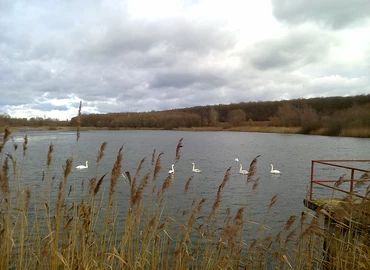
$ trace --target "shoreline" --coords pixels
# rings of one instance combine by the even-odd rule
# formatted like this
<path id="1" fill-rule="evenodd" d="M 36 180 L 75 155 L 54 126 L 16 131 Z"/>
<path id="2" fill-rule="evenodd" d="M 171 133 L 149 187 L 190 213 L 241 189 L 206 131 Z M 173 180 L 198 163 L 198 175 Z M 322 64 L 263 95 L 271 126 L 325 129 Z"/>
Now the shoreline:
<path id="1" fill-rule="evenodd" d="M 344 129 L 339 136 L 333 136 L 327 135 L 325 129 L 321 129 L 314 133 L 305 134 L 301 132 L 301 127 L 281 127 L 262 125 L 251 125 L 249 126 L 225 127 L 221 126 L 211 127 L 197 127 L 185 128 L 187 127 L 170 129 L 160 128 L 110 128 L 106 127 L 102 128 L 92 127 L 80 127 L 80 131 L 107 130 L 152 130 L 187 131 L 196 131 L 200 132 L 205 131 L 217 131 L 240 132 L 269 133 L 290 134 L 310 135 L 314 135 L 336 137 L 368 138 L 370 138 L 370 128 L 356 129 L 357 130 L 349 129 Z M 28 131 L 76 131 L 77 127 L 64 126 L 42 127 L 34 127 L 20 126 L 18 127 L 9 127 L 11 132 Z M 4 129 L 0 129 L 0 134 L 4 134 Z"/>

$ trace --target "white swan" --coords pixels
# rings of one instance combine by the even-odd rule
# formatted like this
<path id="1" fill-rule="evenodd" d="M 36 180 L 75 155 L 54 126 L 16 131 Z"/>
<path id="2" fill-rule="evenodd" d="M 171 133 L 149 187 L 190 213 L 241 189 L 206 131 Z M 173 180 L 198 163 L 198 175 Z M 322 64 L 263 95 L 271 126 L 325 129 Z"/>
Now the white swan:
<path id="1" fill-rule="evenodd" d="M 195 163 L 193 161 L 192 163 L 192 171 L 198 173 L 202 172 L 201 171 L 200 169 L 196 169 L 195 167 Z"/>
<path id="2" fill-rule="evenodd" d="M 172 164 L 171 169 L 170 171 L 169 169 L 169 174 L 174 174 L 175 173 L 174 164 Z"/>
<path id="3" fill-rule="evenodd" d="M 86 161 L 86 165 L 84 166 L 85 165 L 80 165 L 76 166 L 76 169 L 87 169 L 88 167 L 88 161 Z"/>
<path id="4" fill-rule="evenodd" d="M 280 174 L 281 172 L 281 171 L 274 169 L 273 165 L 271 164 L 270 163 L 271 169 L 270 173 L 275 174 Z"/>
<path id="5" fill-rule="evenodd" d="M 239 173 L 242 174 L 247 174 L 250 173 L 246 170 L 243 170 L 242 165 L 243 164 L 240 164 L 240 168 Z"/>
<path id="6" fill-rule="evenodd" d="M 234 160 L 237 162 L 239 162 L 238 156 L 236 156 Z"/>

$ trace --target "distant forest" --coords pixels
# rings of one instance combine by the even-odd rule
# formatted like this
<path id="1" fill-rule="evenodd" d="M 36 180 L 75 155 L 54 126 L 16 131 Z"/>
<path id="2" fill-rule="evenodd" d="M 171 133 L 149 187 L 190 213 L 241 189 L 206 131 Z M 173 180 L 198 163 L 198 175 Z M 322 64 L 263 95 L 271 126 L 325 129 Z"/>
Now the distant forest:
<path id="1" fill-rule="evenodd" d="M 370 95 L 357 95 L 359 96 L 317 98 L 274 101 L 244 102 L 236 104 L 200 106 L 162 111 L 141 112 L 137 113 L 128 112 L 101 114 L 81 114 L 81 127 L 119 129 L 123 128 L 136 129 L 148 128 L 169 130 L 181 128 L 197 128 L 218 127 L 224 129 L 229 129 L 235 127 L 261 125 L 275 127 L 298 127 L 301 134 L 319 134 L 333 136 L 347 136 L 370 137 Z M 7 115 L 0 115 L 0 125 L 40 127 L 73 126 L 77 126 L 77 116 L 68 121 L 60 121 L 56 119 L 32 118 L 12 118 Z"/>

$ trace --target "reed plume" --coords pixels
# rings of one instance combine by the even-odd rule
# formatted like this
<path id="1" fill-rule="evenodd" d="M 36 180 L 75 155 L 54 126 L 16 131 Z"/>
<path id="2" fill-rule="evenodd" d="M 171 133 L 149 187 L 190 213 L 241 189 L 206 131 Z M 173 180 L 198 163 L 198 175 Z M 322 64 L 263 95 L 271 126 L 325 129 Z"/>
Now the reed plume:
<path id="1" fill-rule="evenodd" d="M 81 115 L 82 101 L 80 101 L 78 112 L 77 121 L 77 125 L 76 140 L 78 143 L 80 136 L 81 120 Z"/>
<path id="2" fill-rule="evenodd" d="M 284 229 L 288 231 L 288 229 L 289 231 L 297 219 L 297 216 L 293 215 L 292 216 L 291 215 L 285 224 Z"/>
<path id="3" fill-rule="evenodd" d="M 355 186 L 353 187 L 357 188 L 362 186 L 366 184 L 370 179 L 370 174 L 369 172 L 365 172 L 365 174 L 364 172 L 356 182 Z"/>
<path id="4" fill-rule="evenodd" d="M 72 168 L 72 158 L 70 158 L 66 160 L 66 165 L 64 171 L 64 179 L 66 179 L 71 172 Z"/>
<path id="5" fill-rule="evenodd" d="M 92 190 L 93 190 L 93 196 L 96 196 L 97 192 L 98 193 L 103 180 L 105 177 L 107 173 L 103 175 L 98 181 Z M 93 183 L 97 182 L 96 181 L 96 180 L 94 177 L 91 182 L 91 186 L 93 186 Z"/>
<path id="6" fill-rule="evenodd" d="M 343 176 L 342 174 L 336 182 L 335 181 L 334 187 L 338 187 L 343 183 L 345 182 L 345 178 L 344 180 L 345 174 L 343 174 Z"/>
<path id="7" fill-rule="evenodd" d="M 261 156 L 259 155 L 255 157 L 250 164 L 248 172 L 247 181 L 248 184 L 250 182 L 253 181 L 253 178 L 257 170 L 257 164 L 258 158 Z"/>
<path id="8" fill-rule="evenodd" d="M 96 159 L 96 163 L 99 164 L 99 163 L 104 156 L 105 154 L 105 150 L 107 146 L 107 145 L 108 144 L 106 140 L 105 142 L 103 142 L 101 146 Z"/>
<path id="9" fill-rule="evenodd" d="M 111 173 L 111 182 L 110 187 L 109 198 L 110 204 L 112 201 L 110 200 L 114 199 L 112 197 L 116 190 L 116 187 L 118 179 L 121 173 L 121 169 L 122 165 L 121 164 L 123 158 L 123 154 L 122 152 L 123 148 L 123 144 L 119 149 L 116 160 Z"/>
<path id="10" fill-rule="evenodd" d="M 136 184 L 137 182 L 138 177 L 146 158 L 143 158 L 140 163 L 138 167 L 137 168 L 134 178 L 131 184 L 131 178 L 129 178 L 131 186 L 130 189 L 130 201 L 131 207 L 133 207 L 136 194 L 137 190 Z"/>
<path id="11" fill-rule="evenodd" d="M 172 182 L 172 177 L 173 177 L 170 173 L 166 178 L 162 186 L 161 190 L 158 191 L 158 193 L 157 198 L 158 198 L 164 194 L 168 189 L 170 186 Z"/>
<path id="12" fill-rule="evenodd" d="M 161 162 L 161 158 L 163 154 L 163 152 L 161 152 L 158 156 L 156 161 L 153 175 L 153 180 L 154 182 L 157 178 L 160 171 L 162 167 Z"/>
<path id="13" fill-rule="evenodd" d="M 189 178 L 186 183 L 184 193 L 187 194 L 190 184 L 194 177 L 194 175 L 193 175 L 190 177 Z"/>
<path id="14" fill-rule="evenodd" d="M 3 164 L 1 173 L 0 174 L 0 190 L 3 195 L 3 197 L 7 198 L 10 192 L 9 185 L 9 179 L 8 174 L 9 168 L 8 159 L 9 159 L 6 155 L 6 157 Z"/>
<path id="15" fill-rule="evenodd" d="M 141 203 L 143 196 L 143 192 L 145 188 L 148 184 L 148 180 L 150 176 L 150 172 L 148 172 L 142 180 L 136 191 L 136 192 L 132 201 L 132 206 L 130 207 L 134 207 L 136 205 Z"/>
<path id="16" fill-rule="evenodd" d="M 276 203 L 279 195 L 277 192 L 276 195 L 275 193 L 271 199 L 268 209 L 271 209 Z"/>
<path id="17" fill-rule="evenodd" d="M 180 157 L 181 157 L 180 150 L 183 146 L 182 144 L 183 138 L 181 138 L 178 143 L 176 149 L 176 153 L 175 164 L 179 161 Z"/>
<path id="18" fill-rule="evenodd" d="M 208 217 L 208 220 L 210 220 L 213 216 L 218 208 L 220 207 L 222 199 L 221 198 L 221 193 L 223 188 L 224 188 L 230 177 L 230 173 L 231 167 L 229 167 L 226 172 L 224 176 L 223 180 L 218 189 L 217 195 L 212 207 L 212 209 Z"/>
<path id="19" fill-rule="evenodd" d="M 152 167 L 154 165 L 156 153 L 156 149 L 154 149 L 152 155 L 151 161 Z"/>
<path id="20" fill-rule="evenodd" d="M 50 167 L 52 160 L 52 155 L 54 148 L 53 144 L 51 143 L 49 147 L 49 150 L 47 156 L 47 167 Z"/>
<path id="21" fill-rule="evenodd" d="M 27 143 L 28 145 L 28 138 L 26 134 L 24 138 L 23 149 L 23 157 L 27 156 L 26 155 L 27 150 L 28 148 Z"/>
<path id="22" fill-rule="evenodd" d="M 235 222 L 232 224 L 228 224 L 224 229 L 223 227 L 223 231 L 221 239 L 222 242 L 226 242 L 230 243 L 235 241 L 235 239 L 240 239 L 244 222 L 244 219 L 245 207 L 240 207 L 242 208 L 239 208 L 236 215 L 233 221 Z"/>
<path id="23" fill-rule="evenodd" d="M 25 211 L 28 212 L 30 203 L 31 196 L 31 192 L 30 187 L 27 187 L 24 191 L 24 195 L 25 207 Z"/>
<path id="24" fill-rule="evenodd" d="M 96 185 L 96 178 L 94 178 L 96 177 L 92 178 L 89 182 L 88 186 L 89 190 L 89 194 L 92 195 Z"/>
<path id="25" fill-rule="evenodd" d="M 6 144 L 10 137 L 11 133 L 9 127 L 6 127 L 4 131 L 2 146 L 4 146 Z"/>

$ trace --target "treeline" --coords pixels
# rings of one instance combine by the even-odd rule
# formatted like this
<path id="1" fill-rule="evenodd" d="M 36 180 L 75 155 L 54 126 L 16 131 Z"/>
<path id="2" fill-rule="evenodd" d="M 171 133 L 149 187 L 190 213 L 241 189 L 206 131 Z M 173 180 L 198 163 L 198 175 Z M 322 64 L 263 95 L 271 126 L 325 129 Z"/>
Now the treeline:
<path id="1" fill-rule="evenodd" d="M 98 114 L 81 114 L 81 126 L 87 127 L 110 128 L 132 128 L 136 129 L 143 128 L 157 128 L 170 129 L 184 127 L 198 127 L 202 126 L 201 117 L 197 114 L 189 112 L 173 111 L 168 111 L 164 112 L 154 112 L 132 113 L 120 113 Z M 69 124 L 73 126 L 77 125 L 77 117 L 73 117 Z"/>
<path id="2" fill-rule="evenodd" d="M 343 132 L 347 132 L 355 130 L 366 129 L 367 131 L 365 135 L 370 133 L 370 95 L 358 95 L 360 96 L 342 97 L 333 97 L 260 102 L 253 102 L 223 105 L 203 106 L 155 112 L 129 113 L 91 114 L 81 116 L 81 122 L 82 126 L 90 127 L 121 128 L 156 128 L 171 129 L 185 127 L 189 128 L 194 127 L 210 127 L 221 126 L 225 128 L 248 125 L 249 126 L 259 123 L 264 122 L 264 125 L 283 127 L 300 127 L 300 132 L 304 134 L 321 134 L 334 136 L 343 135 Z M 71 119 L 70 125 L 77 125 L 77 117 Z"/>
<path id="3" fill-rule="evenodd" d="M 19 127 L 23 126 L 26 127 L 49 127 L 51 128 L 59 126 L 70 126 L 70 121 L 59 121 L 61 120 L 51 118 L 33 117 L 29 119 L 25 118 L 15 118 L 11 117 L 7 114 L 0 114 L 0 127 L 8 126 Z"/>
<path id="4" fill-rule="evenodd" d="M 341 135 L 347 135 L 351 131 L 364 131 L 364 135 L 356 135 L 354 136 L 370 137 L 370 94 L 346 97 L 333 97 L 287 100 L 281 101 L 252 102 L 224 105 L 200 106 L 172 110 L 134 113 L 130 112 L 99 114 L 81 114 L 81 126 L 85 127 L 108 128 L 131 128 L 135 129 L 144 128 L 171 129 L 177 128 L 208 127 L 219 127 L 228 128 L 238 126 L 248 126 L 260 124 L 281 127 L 299 127 L 302 134 L 321 134 L 334 136 Z M 59 121 L 55 119 L 45 119 L 41 118 L 21 119 L 12 118 L 2 115 L 0 119 L 0 124 L 4 123 L 16 126 L 77 126 L 77 116 L 68 121 Z"/>

